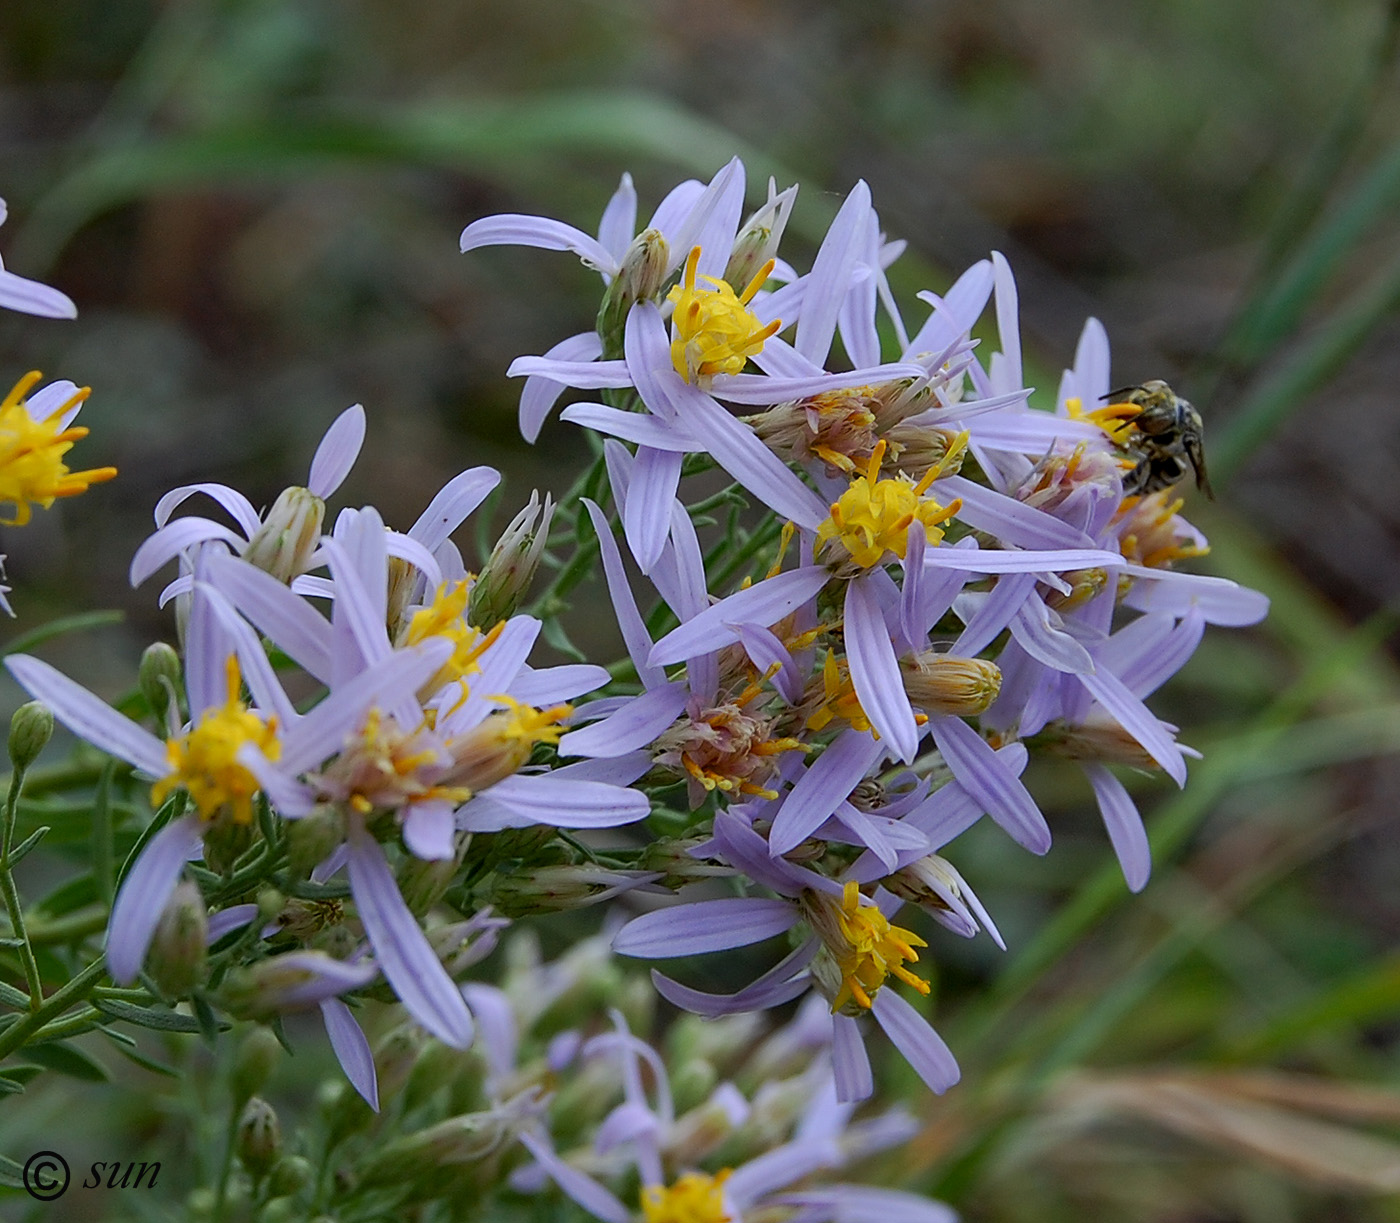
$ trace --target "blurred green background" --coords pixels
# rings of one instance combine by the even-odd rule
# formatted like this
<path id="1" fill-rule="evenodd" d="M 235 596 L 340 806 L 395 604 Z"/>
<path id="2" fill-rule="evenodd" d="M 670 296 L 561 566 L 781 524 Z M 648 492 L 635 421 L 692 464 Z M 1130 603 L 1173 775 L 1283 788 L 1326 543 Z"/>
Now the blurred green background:
<path id="1" fill-rule="evenodd" d="M 894 276 L 906 304 L 996 247 L 1016 269 L 1034 382 L 1050 393 L 1088 314 L 1108 325 L 1120 382 L 1165 376 L 1202 408 L 1217 502 L 1187 508 L 1216 544 L 1205 567 L 1267 590 L 1275 613 L 1252 633 L 1216 631 L 1158 705 L 1206 755 L 1182 796 L 1141 785 L 1160 864 L 1148 891 L 1131 905 L 1075 777 L 1043 772 L 1058 844 L 1043 863 L 977 833 L 953 857 L 1002 924 L 1011 952 L 940 938 L 940 1022 L 965 1065 L 964 1085 L 935 1103 L 910 1176 L 954 1202 L 969 1220 L 1109 1220 L 1198 1223 L 1400 1219 L 1400 848 L 1400 702 L 1393 615 L 1400 570 L 1400 96 L 1396 64 L 1400 6 L 1371 0 L 842 0 L 820 5 L 760 0 L 479 0 L 6 0 L 0 10 L 0 187 L 11 208 L 0 242 L 8 267 L 59 285 L 80 305 L 76 323 L 0 318 L 0 350 L 12 380 L 31 367 L 93 386 L 81 465 L 118 464 L 121 478 L 2 537 L 22 633 L 65 611 L 120 608 L 125 622 L 47 650 L 99 688 L 125 689 L 139 647 L 171 627 L 124 574 L 159 494 L 178 483 L 219 478 L 263 505 L 304 473 L 321 430 L 351 401 L 367 405 L 370 442 L 338 503 L 374 502 L 400 528 L 461 467 L 490 462 L 508 473 L 496 530 L 533 487 L 562 492 L 583 453 L 572 427 L 552 421 L 534 448 L 518 439 L 508 362 L 589 325 L 598 280 L 569 256 L 511 249 L 457 254 L 460 227 L 492 211 L 543 212 L 591 229 L 623 170 L 634 173 L 645 212 L 679 176 L 707 177 L 735 151 L 747 160 L 753 203 L 767 174 L 803 184 L 785 253 L 799 266 L 854 179 L 869 181 L 887 233 L 911 243 Z M 105 1098 L 110 1133 L 141 1082 Z"/>

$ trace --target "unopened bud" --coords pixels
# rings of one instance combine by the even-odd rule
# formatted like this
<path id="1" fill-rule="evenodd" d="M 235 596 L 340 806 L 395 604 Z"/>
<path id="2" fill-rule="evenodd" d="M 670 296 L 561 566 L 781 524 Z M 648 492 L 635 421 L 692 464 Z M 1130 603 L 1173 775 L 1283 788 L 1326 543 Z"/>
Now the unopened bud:
<path id="1" fill-rule="evenodd" d="M 400 893 L 411 912 L 417 917 L 423 917 L 439 902 L 455 878 L 471 839 L 470 834 L 461 834 L 457 838 L 453 857 L 445 859 L 422 859 L 410 854 L 405 856 L 397 873 Z"/>
<path id="2" fill-rule="evenodd" d="M 664 236 L 657 230 L 649 228 L 635 238 L 621 261 L 621 268 L 607 288 L 597 318 L 596 327 L 603 344 L 604 359 L 621 357 L 623 353 L 623 336 L 627 317 L 634 303 L 655 298 L 667 282 L 670 251 Z"/>
<path id="3" fill-rule="evenodd" d="M 305 817 L 287 822 L 287 848 L 289 869 L 296 878 L 303 878 L 309 875 L 312 869 L 331 854 L 344 841 L 344 816 L 337 807 L 324 805 L 318 807 Z"/>
<path id="4" fill-rule="evenodd" d="M 162 730 L 171 725 L 178 727 L 181 722 L 179 695 L 182 683 L 182 668 L 178 652 L 166 642 L 155 642 L 146 648 L 141 657 L 138 673 L 138 682 L 140 690 Z"/>
<path id="5" fill-rule="evenodd" d="M 21 772 L 29 768 L 52 737 L 54 726 L 53 713 L 40 701 L 30 701 L 21 706 L 12 717 L 8 743 L 9 756 L 15 770 Z"/>
<path id="6" fill-rule="evenodd" d="M 1161 766 L 1126 729 L 1109 717 L 1092 716 L 1084 721 L 1073 725 L 1058 721 L 1048 724 L 1033 740 L 1034 746 L 1072 760 L 1123 765 L 1144 771 L 1161 772 Z"/>
<path id="7" fill-rule="evenodd" d="M 207 912 L 198 888 L 191 882 L 182 882 L 176 888 L 161 915 L 148 953 L 147 970 L 167 998 L 187 997 L 204 979 L 207 961 Z"/>
<path id="8" fill-rule="evenodd" d="M 723 278 L 738 292 L 742 290 L 765 263 L 776 255 L 797 191 L 795 185 L 778 194 L 774 182 L 770 178 L 768 199 L 750 218 L 737 235 Z"/>
<path id="9" fill-rule="evenodd" d="M 579 864 L 573 865 L 541 866 L 529 871 L 503 875 L 492 894 L 493 903 L 509 918 L 587 906 L 604 901 L 635 886 L 642 880 L 637 873 Z"/>
<path id="10" fill-rule="evenodd" d="M 203 837 L 203 854 L 205 862 L 216 873 L 223 875 L 230 874 L 235 863 L 251 846 L 259 834 L 255 824 L 241 822 L 230 817 L 226 808 L 223 815 L 205 826 Z"/>
<path id="11" fill-rule="evenodd" d="M 412 1072 L 424 1042 L 421 1031 L 416 1024 L 405 1024 L 390 1030 L 379 1042 L 373 1055 L 381 1107 L 402 1089 Z"/>
<path id="12" fill-rule="evenodd" d="M 950 716 L 972 717 L 984 712 L 998 696 L 1001 684 L 1001 672 L 995 663 L 981 659 L 959 658 L 924 650 L 911 661 L 901 662 L 903 682 L 911 704 L 931 716 Z"/>
<path id="13" fill-rule="evenodd" d="M 671 1087 L 678 1113 L 684 1113 L 703 1102 L 718 1082 L 718 1074 L 712 1063 L 702 1059 L 691 1059 L 674 1070 L 671 1075 Z"/>
<path id="14" fill-rule="evenodd" d="M 286 1012 L 306 1009 L 349 991 L 363 989 L 379 973 L 372 961 L 343 961 L 312 949 L 270 956 L 251 965 L 229 971 L 220 989 L 220 1003 L 236 1017 L 261 1020 Z"/>
<path id="15" fill-rule="evenodd" d="M 259 1179 L 267 1174 L 277 1160 L 281 1146 L 280 1123 L 271 1105 L 255 1095 L 245 1105 L 238 1124 L 235 1140 L 235 1150 L 241 1162 L 252 1176 Z"/>
<path id="16" fill-rule="evenodd" d="M 278 1161 L 269 1183 L 269 1188 L 274 1198 L 281 1197 L 290 1198 L 309 1187 L 314 1177 L 314 1170 L 309 1160 L 301 1156 L 288 1156 Z"/>
<path id="17" fill-rule="evenodd" d="M 231 1079 L 234 1098 L 237 1103 L 244 1103 L 257 1093 L 266 1084 L 282 1054 L 282 1047 L 272 1032 L 263 1026 L 255 1026 L 241 1043 L 235 1058 Z"/>
<path id="18" fill-rule="evenodd" d="M 1059 612 L 1071 610 L 1084 604 L 1107 588 L 1110 578 L 1107 570 L 1103 568 L 1091 568 L 1064 573 L 1059 576 L 1072 587 L 1068 593 L 1050 589 L 1045 592 L 1044 601 L 1048 607 Z"/>
<path id="19" fill-rule="evenodd" d="M 307 570 L 312 555 L 320 541 L 325 511 L 325 502 L 305 487 L 289 487 L 283 491 L 265 517 L 262 525 L 245 546 L 241 555 L 245 560 L 287 584 Z"/>
<path id="20" fill-rule="evenodd" d="M 512 520 L 500 537 L 471 589 L 467 611 L 467 622 L 478 629 L 487 629 L 513 615 L 532 582 L 547 543 L 554 509 L 550 496 L 546 494 L 541 512 L 539 493 L 534 491 L 528 503 Z"/>

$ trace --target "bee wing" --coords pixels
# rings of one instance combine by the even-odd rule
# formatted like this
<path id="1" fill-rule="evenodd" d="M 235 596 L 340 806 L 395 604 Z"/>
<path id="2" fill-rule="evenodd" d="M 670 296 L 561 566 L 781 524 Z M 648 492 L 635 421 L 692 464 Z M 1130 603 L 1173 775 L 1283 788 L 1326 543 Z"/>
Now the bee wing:
<path id="1" fill-rule="evenodd" d="M 1145 391 L 1145 388 L 1139 385 L 1131 385 L 1110 391 L 1101 397 L 1101 400 L 1108 402 L 1132 402 L 1131 400 L 1118 398 L 1128 396 L 1130 392 L 1137 391 Z"/>
<path id="2" fill-rule="evenodd" d="M 1188 458 L 1194 470 L 1197 486 L 1209 499 L 1214 500 L 1214 494 L 1209 482 L 1203 445 L 1199 436 L 1186 438 L 1184 444 Z"/>

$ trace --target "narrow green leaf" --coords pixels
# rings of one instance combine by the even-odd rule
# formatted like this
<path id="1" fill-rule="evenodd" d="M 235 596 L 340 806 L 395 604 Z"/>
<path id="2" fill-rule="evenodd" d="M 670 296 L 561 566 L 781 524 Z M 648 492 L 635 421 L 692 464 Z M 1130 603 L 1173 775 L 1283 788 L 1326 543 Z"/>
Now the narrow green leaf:
<path id="1" fill-rule="evenodd" d="M 0 1156 L 0 1185 L 12 1188 L 24 1188 L 23 1169 L 18 1163 L 6 1157 Z"/>
<path id="2" fill-rule="evenodd" d="M 29 1009 L 30 1001 L 29 995 L 7 983 L 0 982 L 0 1003 L 27 1011 Z"/>
<path id="3" fill-rule="evenodd" d="M 121 623 L 125 614 L 117 610 L 105 610 L 62 617 L 22 634 L 0 647 L 0 656 L 28 651 L 45 642 L 61 635 Z"/>
<path id="4" fill-rule="evenodd" d="M 9 865 L 12 869 L 28 855 L 51 830 L 50 826 L 45 825 L 39 827 L 19 844 L 13 848 L 9 856 Z"/>
<path id="5" fill-rule="evenodd" d="M 202 1031 L 199 1021 L 195 1017 L 163 1008 L 143 1007 L 113 999 L 97 997 L 93 999 L 92 1005 L 104 1014 L 116 1019 L 153 1030 L 195 1033 Z"/>
<path id="6" fill-rule="evenodd" d="M 25 1054 L 35 1062 L 54 1072 L 86 1082 L 109 1082 L 109 1076 L 104 1066 L 89 1054 L 69 1044 L 57 1042 L 33 1044 L 26 1047 Z"/>
<path id="7" fill-rule="evenodd" d="M 205 1043 L 212 1047 L 216 1044 L 219 1032 L 228 1028 L 230 1024 L 220 1024 L 212 1008 L 202 995 L 196 993 L 191 999 L 191 1003 L 200 1033 Z"/>

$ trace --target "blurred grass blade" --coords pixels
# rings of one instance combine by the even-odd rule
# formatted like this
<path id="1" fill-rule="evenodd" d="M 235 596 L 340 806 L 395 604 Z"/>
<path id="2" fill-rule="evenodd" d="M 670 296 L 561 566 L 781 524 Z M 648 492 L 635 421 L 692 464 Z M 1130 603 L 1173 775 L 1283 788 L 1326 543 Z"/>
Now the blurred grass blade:
<path id="1" fill-rule="evenodd" d="M 125 616 L 120 610 L 103 610 L 72 615 L 55 619 L 15 638 L 0 647 L 0 656 L 28 651 L 53 638 L 70 633 L 121 623 Z"/>

